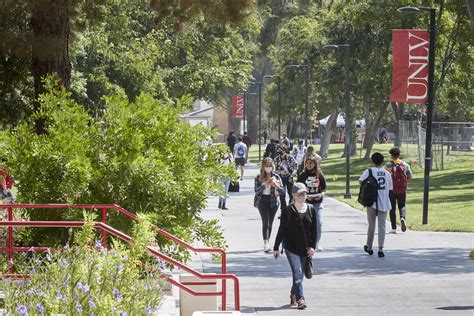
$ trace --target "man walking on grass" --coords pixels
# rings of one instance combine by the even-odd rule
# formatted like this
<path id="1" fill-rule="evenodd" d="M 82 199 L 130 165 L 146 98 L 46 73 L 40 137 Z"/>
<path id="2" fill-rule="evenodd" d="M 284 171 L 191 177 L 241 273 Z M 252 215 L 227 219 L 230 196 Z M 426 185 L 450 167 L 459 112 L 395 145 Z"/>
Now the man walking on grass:
<path id="1" fill-rule="evenodd" d="M 389 194 L 391 205 L 390 215 L 391 229 L 390 233 L 395 235 L 397 231 L 396 212 L 396 206 L 398 205 L 400 216 L 401 229 L 403 233 L 407 230 L 406 219 L 406 195 L 408 183 L 412 177 L 412 172 L 409 165 L 400 159 L 400 149 L 397 147 L 393 147 L 389 152 L 391 156 L 391 160 L 383 167 L 392 175 L 393 189 Z"/>

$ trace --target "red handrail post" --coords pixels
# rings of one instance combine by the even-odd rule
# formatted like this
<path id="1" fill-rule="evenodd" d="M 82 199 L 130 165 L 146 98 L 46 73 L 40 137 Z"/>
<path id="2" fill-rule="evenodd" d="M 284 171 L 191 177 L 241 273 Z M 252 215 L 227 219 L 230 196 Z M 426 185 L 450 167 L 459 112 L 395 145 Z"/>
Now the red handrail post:
<path id="1" fill-rule="evenodd" d="M 7 259 L 9 268 L 9 272 L 11 273 L 15 272 L 13 270 L 13 228 L 10 224 L 10 226 L 8 226 L 8 257 Z M 8 207 L 8 221 L 11 222 L 13 221 L 13 211 L 12 207 Z"/>
<path id="2" fill-rule="evenodd" d="M 227 294 L 226 287 L 226 279 L 222 279 L 222 310 L 225 311 L 226 311 L 226 298 Z M 222 262 L 221 261 L 222 268 L 222 274 L 226 274 L 226 254 L 224 250 L 221 254 L 222 258 L 221 256 Z"/>
<path id="3" fill-rule="evenodd" d="M 107 218 L 107 208 L 103 207 L 105 208 L 102 208 L 102 223 L 105 224 L 106 224 Z M 105 249 L 106 247 L 106 232 L 104 228 L 102 228 L 102 245 Z"/>

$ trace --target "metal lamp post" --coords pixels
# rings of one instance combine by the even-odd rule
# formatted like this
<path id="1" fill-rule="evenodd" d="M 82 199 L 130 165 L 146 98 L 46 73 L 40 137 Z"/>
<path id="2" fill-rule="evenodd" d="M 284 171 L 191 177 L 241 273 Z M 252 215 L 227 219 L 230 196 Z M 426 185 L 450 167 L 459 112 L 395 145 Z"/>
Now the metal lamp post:
<path id="1" fill-rule="evenodd" d="M 428 65 L 429 69 L 428 78 L 428 83 L 427 100 L 426 104 L 427 108 L 427 112 L 425 154 L 424 183 L 423 206 L 422 224 L 426 225 L 428 222 L 429 187 L 430 174 L 432 163 L 432 119 L 434 111 L 435 101 L 434 80 L 435 58 L 436 27 L 435 23 L 436 21 L 436 8 L 432 7 L 424 7 L 421 6 L 417 7 L 402 7 L 396 10 L 401 13 L 418 13 L 422 11 L 429 12 L 430 14 L 430 21 L 429 32 L 430 36 L 429 53 Z"/>
<path id="2" fill-rule="evenodd" d="M 264 76 L 264 79 L 270 79 L 277 78 L 277 88 L 278 94 L 277 92 L 278 98 L 277 120 L 278 124 L 277 128 L 278 132 L 278 139 L 280 139 L 281 135 L 281 76 L 279 75 L 268 75 Z"/>
<path id="3" fill-rule="evenodd" d="M 288 65 L 288 67 L 300 68 L 304 68 L 305 72 L 305 125 L 305 144 L 307 147 L 308 143 L 308 135 L 309 115 L 309 74 L 310 68 L 309 70 L 309 65 L 305 64 L 291 64 L 293 65 Z"/>
<path id="4" fill-rule="evenodd" d="M 352 115 L 351 114 L 351 96 L 350 98 L 351 90 L 351 78 L 349 69 L 350 61 L 350 44 L 335 44 L 323 46 L 323 49 L 337 49 L 341 48 L 344 49 L 344 57 L 345 79 L 344 91 L 345 105 L 345 165 L 346 169 L 345 173 L 346 181 L 346 191 L 343 197 L 346 199 L 350 199 L 352 196 L 350 192 L 350 166 L 351 144 Z"/>
<path id="5" fill-rule="evenodd" d="M 257 85 L 258 89 L 258 118 L 258 134 L 257 132 L 259 151 L 259 161 L 261 161 L 261 131 L 262 111 L 262 101 L 261 94 L 262 86 L 262 82 L 252 82 L 249 84 L 253 85 Z"/>

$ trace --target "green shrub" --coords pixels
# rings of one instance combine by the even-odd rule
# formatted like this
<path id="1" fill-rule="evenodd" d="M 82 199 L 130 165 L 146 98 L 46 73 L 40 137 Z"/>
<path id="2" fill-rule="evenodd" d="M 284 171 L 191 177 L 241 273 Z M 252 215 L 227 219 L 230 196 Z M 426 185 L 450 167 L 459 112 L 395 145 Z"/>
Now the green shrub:
<path id="1" fill-rule="evenodd" d="M 5 132 L 1 135 L 0 148 L 9 158 L 9 165 L 18 182 L 17 202 L 28 203 L 103 203 L 118 204 L 134 213 L 140 212 L 148 214 L 152 223 L 187 241 L 202 240 L 207 246 L 226 247 L 218 222 L 201 219 L 200 212 L 205 207 L 206 195 L 219 189 L 218 176 L 231 172 L 221 166 L 218 159 L 222 147 L 206 145 L 206 141 L 213 136 L 213 132 L 200 126 L 193 127 L 180 121 L 179 116 L 188 100 L 179 100 L 174 103 L 164 103 L 148 95 L 141 95 L 132 103 L 122 94 L 105 97 L 106 108 L 100 117 L 92 118 L 82 106 L 75 103 L 65 89 L 57 87 L 53 79 L 49 78 L 44 82 L 48 92 L 40 97 L 41 108 L 30 120 L 20 125 L 12 132 Z M 31 239 L 23 242 L 38 245 L 52 245 L 69 240 L 68 231 L 55 228 L 35 228 L 32 232 Z M 71 220 L 81 218 L 80 210 L 71 209 L 64 211 L 28 210 L 30 220 Z M 129 233 L 132 221 L 110 210 L 108 224 Z M 190 255 L 178 247 L 168 247 L 166 240 L 158 239 L 160 246 L 179 259 L 186 259 Z M 35 134 L 34 119 L 43 118 L 46 123 L 46 133 L 41 135 Z"/>
<path id="2" fill-rule="evenodd" d="M 129 248 L 118 242 L 109 249 L 104 248 L 98 239 L 94 244 L 94 229 L 90 218 L 76 237 L 75 242 L 71 247 L 65 246 L 62 251 L 39 253 L 29 253 L 30 258 L 27 264 L 21 266 L 18 272 L 31 275 L 29 279 L 8 279 L 4 281 L 5 301 L 4 307 L 9 315 L 20 314 L 47 315 L 60 314 L 75 315 L 79 314 L 96 315 L 137 315 L 150 314 L 156 311 L 159 306 L 162 295 L 161 291 L 162 285 L 157 275 L 159 270 L 151 260 L 143 260 L 147 255 L 144 245 L 149 244 L 151 236 L 149 225 L 146 221 L 134 225 L 134 241 Z"/>

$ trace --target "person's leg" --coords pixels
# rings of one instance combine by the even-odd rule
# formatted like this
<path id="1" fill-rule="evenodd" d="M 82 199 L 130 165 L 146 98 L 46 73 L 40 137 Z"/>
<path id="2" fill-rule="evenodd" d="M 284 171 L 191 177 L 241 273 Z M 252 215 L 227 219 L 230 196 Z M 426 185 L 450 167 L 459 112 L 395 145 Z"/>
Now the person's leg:
<path id="1" fill-rule="evenodd" d="M 286 191 L 284 194 L 280 194 L 280 202 L 281 210 L 282 210 L 287 206 L 286 199 Z M 285 185 L 283 179 L 282 180 L 282 184 L 284 189 L 285 189 Z"/>
<path id="2" fill-rule="evenodd" d="M 258 209 L 261 217 L 262 223 L 262 237 L 264 241 L 269 239 L 268 228 L 269 217 L 269 213 L 270 209 L 267 196 L 262 196 L 259 202 Z"/>
<path id="3" fill-rule="evenodd" d="M 379 211 L 377 216 L 378 224 L 378 238 L 379 254 L 379 258 L 385 256 L 380 254 L 381 251 L 383 255 L 383 250 L 385 237 L 386 223 L 387 212 L 383 212 Z"/>
<path id="4" fill-rule="evenodd" d="M 322 216 L 323 208 L 322 203 L 313 204 L 314 208 L 315 206 L 316 215 L 317 233 L 316 240 L 317 244 L 317 248 L 321 248 L 318 250 L 322 250 L 322 248 L 320 246 L 320 242 L 322 234 Z"/>
<path id="5" fill-rule="evenodd" d="M 367 241 L 366 245 L 368 249 L 368 250 L 372 250 L 373 243 L 375 231 L 376 209 L 375 211 L 375 209 L 371 207 L 367 207 L 367 218 L 368 222 Z"/>
<path id="6" fill-rule="evenodd" d="M 274 221 L 275 216 L 277 212 L 278 208 L 271 208 L 269 209 L 268 226 L 268 241 L 270 238 L 272 230 L 272 226 Z"/>
<path id="7" fill-rule="evenodd" d="M 303 288 L 303 269 L 300 256 L 289 251 L 285 249 L 286 256 L 288 260 L 292 273 L 292 292 L 296 297 L 297 301 L 304 297 Z"/>
<path id="8" fill-rule="evenodd" d="M 406 192 L 398 195 L 397 196 L 398 205 L 400 216 L 400 220 L 402 232 L 405 232 L 407 228 L 406 223 Z"/>
<path id="9" fill-rule="evenodd" d="M 391 206 L 390 214 L 390 218 L 391 226 L 392 230 L 396 230 L 397 226 L 396 219 L 396 198 L 395 194 L 390 191 L 389 195 Z"/>

